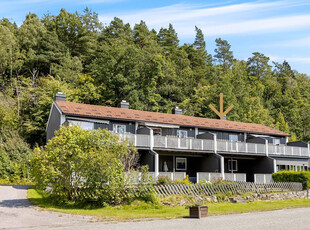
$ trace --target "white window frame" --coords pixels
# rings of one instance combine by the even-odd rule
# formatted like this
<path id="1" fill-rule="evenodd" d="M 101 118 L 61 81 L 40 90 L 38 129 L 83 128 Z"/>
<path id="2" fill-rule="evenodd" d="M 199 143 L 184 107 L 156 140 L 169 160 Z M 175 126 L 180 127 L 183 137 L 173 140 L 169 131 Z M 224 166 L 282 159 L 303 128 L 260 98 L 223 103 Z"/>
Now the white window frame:
<path id="1" fill-rule="evenodd" d="M 228 163 L 228 171 L 233 172 L 237 172 L 238 170 L 238 161 L 236 160 L 230 160 L 229 158 Z M 236 165 L 235 169 L 231 169 L 231 163 L 234 162 L 235 162 L 235 167 Z"/>
<path id="2" fill-rule="evenodd" d="M 92 122 L 83 121 L 75 120 L 68 120 L 69 125 L 70 127 L 74 125 L 79 126 L 84 130 L 94 130 L 94 123 Z"/>
<path id="3" fill-rule="evenodd" d="M 176 162 L 176 170 L 184 170 L 182 171 L 187 170 L 187 158 L 183 158 L 177 157 L 175 158 Z M 184 161 L 180 163 L 184 163 L 185 167 L 183 168 L 178 168 L 178 161 Z"/>
<path id="4" fill-rule="evenodd" d="M 126 132 L 126 125 L 122 124 L 113 124 L 113 132 L 116 133 L 121 134 L 125 134 Z M 119 127 L 123 127 L 124 132 L 119 132 Z"/>
<path id="5" fill-rule="evenodd" d="M 177 130 L 177 135 L 179 138 L 187 138 L 188 136 L 188 131 L 186 130 Z M 184 134 L 186 134 L 185 137 L 184 136 Z"/>
<path id="6" fill-rule="evenodd" d="M 232 142 L 238 142 L 238 135 L 236 134 L 229 134 L 229 141 Z M 236 140 L 232 140 L 231 137 L 236 137 Z"/>

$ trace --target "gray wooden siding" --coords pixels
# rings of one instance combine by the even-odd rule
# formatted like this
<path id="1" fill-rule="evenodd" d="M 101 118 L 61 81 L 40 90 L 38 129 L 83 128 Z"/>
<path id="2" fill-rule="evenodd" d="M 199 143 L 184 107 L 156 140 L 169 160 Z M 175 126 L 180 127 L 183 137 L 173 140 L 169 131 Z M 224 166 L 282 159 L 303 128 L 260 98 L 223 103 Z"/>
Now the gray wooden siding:
<path id="1" fill-rule="evenodd" d="M 113 131 L 113 124 L 117 124 L 126 125 L 126 131 L 127 133 L 131 133 L 135 134 L 135 122 L 128 122 L 116 121 L 110 120 L 109 124 L 108 125 L 108 130 Z"/>
<path id="2" fill-rule="evenodd" d="M 286 138 L 284 137 L 276 137 L 274 138 L 279 138 L 280 140 L 280 144 L 286 144 Z M 268 139 L 268 143 L 273 144 L 273 138 L 266 138 Z"/>
<path id="3" fill-rule="evenodd" d="M 108 129 L 108 124 L 102 123 L 96 123 L 95 121 L 94 125 L 94 129 L 100 129 L 98 128 L 103 129 Z"/>
<path id="4" fill-rule="evenodd" d="M 46 131 L 46 142 L 53 137 L 54 137 L 54 132 L 60 128 L 61 116 L 60 112 L 58 110 L 54 104 L 53 103 L 51 110 L 50 118 Z"/>
<path id="5" fill-rule="evenodd" d="M 304 142 L 300 141 L 297 141 L 293 142 L 288 142 L 287 145 L 290 146 L 303 147 L 307 148 L 308 146 L 308 144 Z"/>
<path id="6" fill-rule="evenodd" d="M 238 141 L 243 142 L 244 140 L 244 134 L 229 132 L 216 132 L 217 134 L 217 139 L 224 140 L 229 140 L 229 137 L 230 133 L 232 135 L 238 135 Z"/>
<path id="7" fill-rule="evenodd" d="M 141 134 L 150 135 L 150 128 L 146 127 L 141 127 L 143 128 L 138 128 L 137 132 L 136 130 L 137 134 Z"/>
<path id="8" fill-rule="evenodd" d="M 179 128 L 162 128 L 162 136 L 177 136 L 177 130 L 186 130 L 187 132 L 188 137 L 193 137 L 194 139 L 195 135 L 195 129 L 193 128 L 186 128 L 181 127 Z"/>

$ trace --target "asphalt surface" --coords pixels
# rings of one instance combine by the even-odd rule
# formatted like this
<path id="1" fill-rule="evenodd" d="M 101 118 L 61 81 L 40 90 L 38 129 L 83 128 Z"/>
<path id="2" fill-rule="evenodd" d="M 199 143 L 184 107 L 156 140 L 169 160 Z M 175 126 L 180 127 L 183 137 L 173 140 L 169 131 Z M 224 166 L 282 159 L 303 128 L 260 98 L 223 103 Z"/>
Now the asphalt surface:
<path id="1" fill-rule="evenodd" d="M 274 211 L 258 212 L 242 214 L 223 215 L 217 216 L 211 216 L 201 219 L 191 219 L 187 218 L 181 219 L 159 220 L 138 220 L 127 222 L 102 222 L 95 218 L 84 216 L 65 214 L 57 212 L 45 211 L 32 205 L 26 198 L 27 190 L 28 186 L 3 186 L 0 186 L 0 229 L 79 229 L 130 230 L 142 229 L 145 230 L 165 229 L 189 230 L 193 229 L 242 230 L 310 230 L 310 208 L 287 209 Z"/>

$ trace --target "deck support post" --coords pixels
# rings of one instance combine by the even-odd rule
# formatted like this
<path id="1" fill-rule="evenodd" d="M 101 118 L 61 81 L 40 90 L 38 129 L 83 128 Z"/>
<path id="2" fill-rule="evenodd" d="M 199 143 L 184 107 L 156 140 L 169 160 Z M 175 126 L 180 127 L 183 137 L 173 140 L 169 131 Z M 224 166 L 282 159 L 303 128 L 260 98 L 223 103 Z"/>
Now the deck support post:
<path id="1" fill-rule="evenodd" d="M 217 134 L 215 133 L 211 133 L 213 134 L 214 146 L 214 151 L 215 155 L 217 155 L 220 159 L 220 170 L 222 179 L 225 180 L 224 164 L 224 157 L 218 154 L 217 153 Z"/>
<path id="2" fill-rule="evenodd" d="M 157 152 L 153 151 L 154 143 L 154 133 L 152 129 L 150 129 L 150 149 L 154 154 L 154 167 L 155 177 L 157 180 L 159 173 L 159 156 Z"/>

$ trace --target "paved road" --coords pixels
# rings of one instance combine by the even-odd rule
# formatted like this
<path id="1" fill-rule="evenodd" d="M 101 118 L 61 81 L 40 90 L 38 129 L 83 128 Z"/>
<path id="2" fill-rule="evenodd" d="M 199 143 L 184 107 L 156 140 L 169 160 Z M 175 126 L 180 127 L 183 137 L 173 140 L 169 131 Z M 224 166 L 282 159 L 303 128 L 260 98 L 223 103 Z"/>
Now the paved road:
<path id="1" fill-rule="evenodd" d="M 202 219 L 183 219 L 163 220 L 120 222 L 121 223 L 112 222 L 99 222 L 91 217 L 66 214 L 56 212 L 44 211 L 36 207 L 32 206 L 26 198 L 27 186 L 0 186 L 0 229 L 77 229 L 132 230 L 141 229 L 145 230 L 162 229 L 166 230 L 175 229 L 180 230 L 203 229 L 211 229 L 222 230 L 222 229 L 237 230 L 310 230 L 310 208 L 303 208 L 283 210 L 251 213 L 216 216 L 212 216 Z"/>
<path id="2" fill-rule="evenodd" d="M 91 220 L 91 217 L 83 216 L 79 216 L 61 213 L 57 212 L 43 211 L 39 208 L 32 205 L 27 199 L 27 189 L 29 186 L 14 185 L 12 186 L 0 185 L 0 229 L 41 229 L 62 227 L 69 226 L 73 227 L 82 224 L 84 224 Z"/>

